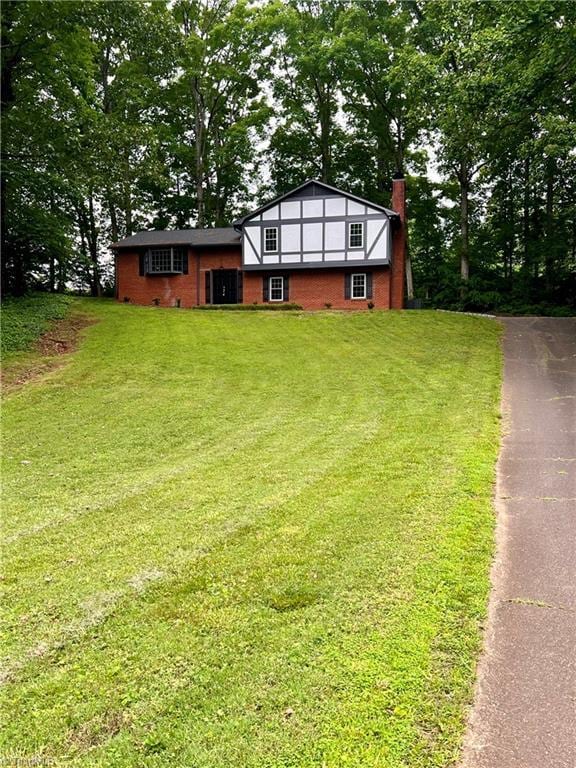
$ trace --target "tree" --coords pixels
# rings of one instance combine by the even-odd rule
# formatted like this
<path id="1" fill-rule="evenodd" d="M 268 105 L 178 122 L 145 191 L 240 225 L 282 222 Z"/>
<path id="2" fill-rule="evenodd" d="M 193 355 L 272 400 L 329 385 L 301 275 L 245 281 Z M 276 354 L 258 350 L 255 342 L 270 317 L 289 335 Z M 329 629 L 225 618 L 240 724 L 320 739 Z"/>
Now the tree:
<path id="1" fill-rule="evenodd" d="M 248 193 L 248 177 L 258 134 L 269 112 L 260 90 L 259 31 L 255 23 L 256 12 L 243 1 L 221 0 L 181 0 L 173 6 L 173 14 L 178 27 L 177 74 L 166 90 L 165 154 L 173 174 L 172 194 L 176 197 L 177 206 L 176 215 L 180 225 L 194 216 L 197 227 L 215 224 L 223 225 L 238 207 L 239 200 Z"/>
<path id="2" fill-rule="evenodd" d="M 319 0 L 291 0 L 286 4 L 273 0 L 265 9 L 263 19 L 270 32 L 272 43 L 268 58 L 273 96 L 277 104 L 269 154 L 271 161 L 272 191 L 279 194 L 309 178 L 318 178 L 327 183 L 334 184 L 339 182 L 343 169 L 340 161 L 346 136 L 342 125 L 339 71 L 334 52 L 334 48 L 344 3 L 338 2 L 324 3 Z"/>
<path id="3" fill-rule="evenodd" d="M 71 223 L 62 204 L 66 191 L 66 183 L 62 176 L 60 164 L 69 146 L 66 120 L 61 117 L 77 114 L 81 107 L 81 92 L 85 87 L 90 66 L 86 48 L 86 34 L 75 22 L 76 3 L 23 2 L 5 2 L 2 11 L 2 182 L 1 186 L 3 289 L 18 295 L 25 293 L 31 273 L 50 259 L 58 258 L 53 244 L 61 238 L 63 255 L 68 251 Z"/>

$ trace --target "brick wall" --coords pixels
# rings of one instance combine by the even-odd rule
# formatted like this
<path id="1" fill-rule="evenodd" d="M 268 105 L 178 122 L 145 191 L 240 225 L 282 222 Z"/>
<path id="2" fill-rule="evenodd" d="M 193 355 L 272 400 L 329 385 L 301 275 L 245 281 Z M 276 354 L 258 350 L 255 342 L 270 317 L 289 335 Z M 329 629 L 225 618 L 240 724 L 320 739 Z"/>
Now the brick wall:
<path id="1" fill-rule="evenodd" d="M 350 270 L 334 269 L 292 271 L 289 275 L 289 301 L 301 305 L 304 309 L 311 310 L 325 309 L 327 302 L 335 309 L 359 310 L 367 308 L 368 300 L 345 299 L 345 275 L 350 274 Z M 388 267 L 371 268 L 373 284 L 373 303 L 377 309 L 388 309 L 390 304 L 390 271 Z M 244 276 L 244 303 L 263 303 L 263 272 L 246 272 Z M 358 268 L 358 272 L 369 270 Z"/>
<path id="2" fill-rule="evenodd" d="M 241 253 L 238 247 L 198 251 L 189 249 L 188 275 L 156 276 L 139 276 L 139 253 L 123 252 L 117 256 L 117 298 L 121 303 L 126 297 L 132 303 L 150 305 L 158 298 L 160 307 L 176 306 L 178 298 L 182 307 L 191 307 L 205 303 L 205 272 L 211 270 L 241 268 Z M 289 301 L 299 304 L 309 310 L 325 309 L 328 302 L 335 309 L 367 309 L 368 300 L 345 299 L 345 274 L 350 274 L 351 270 L 334 269 L 292 271 L 289 275 Z M 371 300 L 377 309 L 388 309 L 390 305 L 391 270 L 387 267 L 372 267 L 373 295 Z M 243 279 L 243 303 L 263 303 L 263 272 L 245 272 Z M 357 271 L 367 271 L 359 267 Z"/>
<path id="3" fill-rule="evenodd" d="M 241 252 L 238 247 L 198 250 L 190 249 L 188 256 L 188 275 L 154 276 L 139 276 L 139 253 L 121 252 L 117 257 L 117 298 L 121 303 L 127 297 L 131 303 L 150 305 L 158 298 L 160 306 L 175 306 L 179 298 L 183 308 L 205 303 L 205 271 L 222 268 L 227 269 L 241 268 Z"/>

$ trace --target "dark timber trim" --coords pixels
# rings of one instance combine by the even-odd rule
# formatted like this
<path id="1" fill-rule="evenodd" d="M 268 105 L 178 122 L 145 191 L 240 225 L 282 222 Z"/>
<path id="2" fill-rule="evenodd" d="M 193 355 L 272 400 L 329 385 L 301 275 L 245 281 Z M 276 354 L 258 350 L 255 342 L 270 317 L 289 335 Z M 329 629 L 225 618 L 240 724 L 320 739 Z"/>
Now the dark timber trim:
<path id="1" fill-rule="evenodd" d="M 282 272 L 305 269 L 314 270 L 340 269 L 345 268 L 357 272 L 365 272 L 373 267 L 390 265 L 390 260 L 375 259 L 371 260 L 361 259 L 356 260 L 342 261 L 308 262 L 288 262 L 273 264 L 243 265 L 242 269 L 246 272 Z"/>
<path id="2" fill-rule="evenodd" d="M 276 198 L 233 222 L 234 228 L 240 230 L 247 221 L 284 201 L 290 200 L 291 196 L 301 200 L 305 198 L 299 194 L 309 185 L 314 191 L 310 198 L 321 196 L 316 191 L 319 187 L 335 196 L 342 196 L 348 199 L 370 207 L 386 214 L 390 218 L 399 218 L 399 213 L 385 207 L 352 194 L 348 192 L 334 187 L 318 180 L 307 180 L 305 183 L 285 194 Z"/>

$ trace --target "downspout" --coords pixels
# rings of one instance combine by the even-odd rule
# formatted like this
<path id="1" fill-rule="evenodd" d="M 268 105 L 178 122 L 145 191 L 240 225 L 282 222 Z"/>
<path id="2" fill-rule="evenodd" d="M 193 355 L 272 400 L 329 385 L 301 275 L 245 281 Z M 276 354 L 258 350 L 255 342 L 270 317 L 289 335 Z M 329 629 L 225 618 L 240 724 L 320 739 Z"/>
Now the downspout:
<path id="1" fill-rule="evenodd" d="M 233 222 L 233 226 L 234 230 L 240 234 L 240 239 L 241 261 L 240 271 L 242 275 L 242 303 L 246 302 L 244 298 L 246 288 L 244 271 L 243 267 L 244 263 L 243 255 L 244 257 L 243 244 L 243 226 L 244 218 Z"/>

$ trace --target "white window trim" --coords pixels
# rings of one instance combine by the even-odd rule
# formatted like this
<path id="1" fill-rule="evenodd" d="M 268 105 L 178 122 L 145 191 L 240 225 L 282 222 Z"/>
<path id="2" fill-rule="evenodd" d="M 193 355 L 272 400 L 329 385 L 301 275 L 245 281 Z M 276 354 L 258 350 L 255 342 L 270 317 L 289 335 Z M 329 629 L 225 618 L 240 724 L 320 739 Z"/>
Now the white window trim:
<path id="1" fill-rule="evenodd" d="M 269 302 L 284 302 L 285 286 L 285 280 L 283 276 L 270 276 L 269 279 Z M 282 293 L 281 298 L 272 298 L 272 280 L 282 280 L 281 287 L 281 291 Z"/>
<path id="2" fill-rule="evenodd" d="M 279 243 L 279 232 L 278 227 L 264 227 L 264 244 L 263 242 L 264 249 L 264 253 L 278 253 L 279 247 L 278 249 Z M 276 234 L 275 240 L 276 238 L 276 247 L 272 249 L 266 248 L 266 239 L 267 241 L 266 233 L 273 230 Z"/>
<path id="3" fill-rule="evenodd" d="M 367 273 L 352 273 L 350 280 L 350 296 L 352 300 L 366 300 L 367 296 Z M 363 277 L 364 287 L 362 296 L 354 296 L 354 277 L 359 277 Z"/>
<path id="4" fill-rule="evenodd" d="M 349 222 L 348 227 L 348 249 L 360 249 L 364 248 L 364 231 L 365 229 L 364 222 Z M 361 244 L 353 246 L 351 244 L 351 231 L 352 225 L 361 225 Z M 358 236 L 356 233 L 354 236 Z"/>

